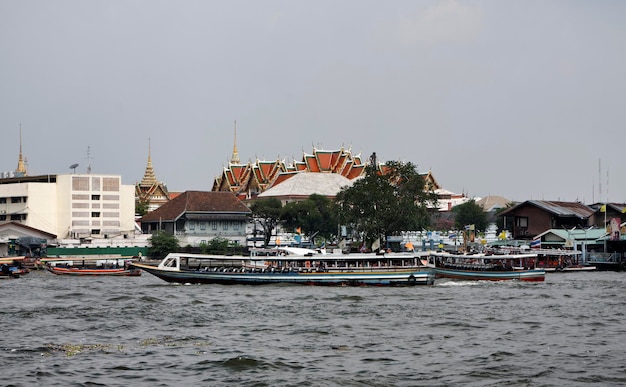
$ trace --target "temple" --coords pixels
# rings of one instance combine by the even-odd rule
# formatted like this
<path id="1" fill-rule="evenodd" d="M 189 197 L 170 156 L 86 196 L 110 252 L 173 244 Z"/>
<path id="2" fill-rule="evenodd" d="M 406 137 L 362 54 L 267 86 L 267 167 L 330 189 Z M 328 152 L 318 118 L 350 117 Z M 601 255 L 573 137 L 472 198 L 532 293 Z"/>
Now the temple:
<path id="1" fill-rule="evenodd" d="M 136 207 L 140 204 L 147 204 L 146 212 L 150 212 L 168 202 L 171 198 L 166 186 L 161 182 L 158 181 L 154 172 L 151 157 L 151 152 L 150 141 L 149 144 L 148 159 L 145 172 L 142 181 L 135 184 L 135 201 Z"/>
<path id="2" fill-rule="evenodd" d="M 354 155 L 343 147 L 337 150 L 322 150 L 314 148 L 311 154 L 304 153 L 301 160 L 289 164 L 282 160 L 268 161 L 257 160 L 246 164 L 235 162 L 235 156 L 237 156 L 236 147 L 231 160 L 220 176 L 216 177 L 213 184 L 212 191 L 231 191 L 241 200 L 249 200 L 301 173 L 338 174 L 349 180 L 353 180 L 363 175 L 368 164 L 362 160 L 361 155 Z M 426 182 L 426 189 L 435 191 L 442 188 L 430 172 L 422 175 Z M 378 168 L 384 173 L 384 165 L 379 164 Z"/>

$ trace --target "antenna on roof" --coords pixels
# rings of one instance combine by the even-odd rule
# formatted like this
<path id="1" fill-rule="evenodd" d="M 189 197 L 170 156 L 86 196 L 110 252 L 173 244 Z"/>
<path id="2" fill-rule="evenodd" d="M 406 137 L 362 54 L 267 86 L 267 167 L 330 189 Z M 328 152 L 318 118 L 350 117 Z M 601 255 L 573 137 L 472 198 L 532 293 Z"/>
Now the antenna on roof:
<path id="1" fill-rule="evenodd" d="M 75 174 L 76 172 L 76 168 L 80 165 L 77 163 L 73 164 L 68 168 L 73 169 L 73 173 Z"/>
<path id="2" fill-rule="evenodd" d="M 89 175 L 91 172 L 91 167 L 90 160 L 92 159 L 91 155 L 90 146 L 88 146 L 87 149 L 87 154 L 86 158 L 88 163 L 87 172 Z"/>

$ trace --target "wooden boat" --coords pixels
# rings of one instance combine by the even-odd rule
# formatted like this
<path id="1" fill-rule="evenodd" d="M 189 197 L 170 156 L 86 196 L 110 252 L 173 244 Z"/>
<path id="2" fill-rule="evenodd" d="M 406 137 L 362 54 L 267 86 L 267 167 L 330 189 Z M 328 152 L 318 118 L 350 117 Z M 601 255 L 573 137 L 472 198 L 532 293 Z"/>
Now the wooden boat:
<path id="1" fill-rule="evenodd" d="M 534 281 L 544 281 L 545 277 L 545 270 L 536 268 L 535 266 L 537 254 L 514 254 L 488 255 L 483 253 L 469 254 L 454 254 L 442 252 L 432 252 L 429 261 L 438 278 L 449 278 L 467 280 L 488 280 L 492 281 L 509 280 Z"/>
<path id="2" fill-rule="evenodd" d="M 435 277 L 433 271 L 422 263 L 421 257 L 417 254 L 395 253 L 378 255 L 374 254 L 318 254 L 309 249 L 278 248 L 269 250 L 252 251 L 250 256 L 227 256 L 172 253 L 165 257 L 157 267 L 133 262 L 132 267 L 139 268 L 167 282 L 197 284 L 246 284 L 250 285 L 269 284 L 292 284 L 350 286 L 372 285 L 377 286 L 398 286 L 433 285 Z"/>
<path id="3" fill-rule="evenodd" d="M 45 269 L 51 273 L 58 275 L 85 276 L 137 276 L 141 275 L 141 270 L 130 266 L 131 261 L 129 257 L 112 258 L 94 257 L 84 258 L 45 258 L 41 261 L 45 263 Z"/>
<path id="4" fill-rule="evenodd" d="M 28 274 L 30 271 L 24 264 L 25 257 L 5 257 L 0 259 L 0 278 L 18 278 L 23 275 Z"/>

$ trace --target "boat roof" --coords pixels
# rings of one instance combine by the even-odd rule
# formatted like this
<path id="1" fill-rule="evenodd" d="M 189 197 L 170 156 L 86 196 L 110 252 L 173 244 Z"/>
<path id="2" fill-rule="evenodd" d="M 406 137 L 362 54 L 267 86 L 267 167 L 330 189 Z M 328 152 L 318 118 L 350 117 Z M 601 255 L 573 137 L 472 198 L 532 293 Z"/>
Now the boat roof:
<path id="1" fill-rule="evenodd" d="M 429 252 L 395 252 L 382 254 L 370 253 L 338 254 L 324 254 L 311 249 L 290 247 L 288 248 L 282 248 L 254 250 L 250 256 L 236 255 L 216 255 L 185 253 L 170 253 L 165 259 L 174 257 L 195 259 L 198 260 L 219 260 L 223 261 L 244 260 L 266 261 L 283 260 L 289 260 L 293 261 L 300 260 L 333 261 L 344 261 L 400 259 L 420 258 L 429 256 Z M 267 255 L 255 254 L 259 252 L 267 252 Z"/>
<path id="2" fill-rule="evenodd" d="M 115 260 L 128 260 L 137 259 L 137 257 L 127 256 L 115 257 L 95 256 L 83 257 L 71 256 L 66 257 L 51 257 L 41 258 L 41 262 L 55 262 L 78 261 L 94 261 Z"/>
<path id="3" fill-rule="evenodd" d="M 20 256 L 18 257 L 4 257 L 0 258 L 0 264 L 3 263 L 11 263 L 14 261 L 20 261 L 25 259 L 25 257 L 24 256 Z"/>
<path id="4" fill-rule="evenodd" d="M 467 259 L 492 259 L 496 260 L 507 259 L 533 258 L 537 258 L 539 256 L 536 254 L 525 253 L 523 254 L 495 254 L 487 255 L 483 253 L 465 254 L 454 254 L 446 252 L 433 252 L 432 255 L 442 257 L 449 257 Z"/>

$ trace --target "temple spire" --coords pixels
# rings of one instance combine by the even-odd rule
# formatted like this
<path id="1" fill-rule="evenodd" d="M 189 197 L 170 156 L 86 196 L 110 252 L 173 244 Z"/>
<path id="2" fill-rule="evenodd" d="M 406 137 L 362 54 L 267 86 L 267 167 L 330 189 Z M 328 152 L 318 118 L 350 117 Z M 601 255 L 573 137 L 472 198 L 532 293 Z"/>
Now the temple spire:
<path id="1" fill-rule="evenodd" d="M 20 137 L 19 154 L 18 163 L 16 171 L 15 170 L 16 173 L 26 175 L 27 173 L 23 156 L 22 151 L 22 133 L 21 122 L 20 125 Z"/>
<path id="2" fill-rule="evenodd" d="M 234 122 L 234 146 L 232 155 L 231 160 L 231 164 L 240 164 L 240 159 L 238 153 L 236 139 L 236 134 L 237 136 L 236 130 L 237 128 L 236 123 L 236 119 Z"/>
<path id="3" fill-rule="evenodd" d="M 149 145 L 148 160 L 146 169 L 142 180 L 141 185 L 150 185 L 158 183 L 155 175 L 151 159 L 151 149 L 150 138 L 149 140 Z"/>

